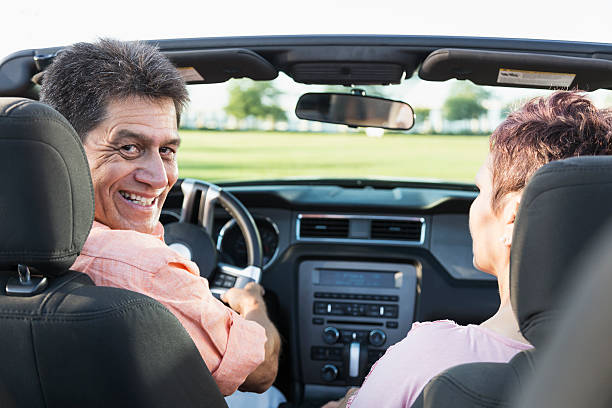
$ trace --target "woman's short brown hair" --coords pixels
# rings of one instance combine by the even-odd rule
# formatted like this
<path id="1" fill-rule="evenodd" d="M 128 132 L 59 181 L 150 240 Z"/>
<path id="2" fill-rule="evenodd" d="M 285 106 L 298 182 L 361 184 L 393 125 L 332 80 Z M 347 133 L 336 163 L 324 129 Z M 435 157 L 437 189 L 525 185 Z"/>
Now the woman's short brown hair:
<path id="1" fill-rule="evenodd" d="M 611 141 L 612 135 L 612 109 L 597 109 L 590 100 L 581 91 L 557 91 L 549 96 L 534 98 L 510 115 L 496 128 L 490 139 L 491 170 L 493 175 L 493 186 L 492 207 L 496 212 L 499 208 L 501 200 L 508 193 L 521 191 L 537 169 L 548 162 L 574 156 L 597 155 L 608 155 L 612 153 Z"/>

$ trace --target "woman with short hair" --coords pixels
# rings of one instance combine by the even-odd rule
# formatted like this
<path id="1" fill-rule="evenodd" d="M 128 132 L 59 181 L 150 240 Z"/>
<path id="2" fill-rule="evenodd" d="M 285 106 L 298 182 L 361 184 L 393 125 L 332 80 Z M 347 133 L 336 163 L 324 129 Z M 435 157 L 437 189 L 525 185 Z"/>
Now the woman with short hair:
<path id="1" fill-rule="evenodd" d="M 429 380 L 442 371 L 456 365 L 473 362 L 507 362 L 517 353 L 532 347 L 522 336 L 510 303 L 509 288 L 509 262 L 515 218 L 524 188 L 537 169 L 549 162 L 576 156 L 612 154 L 612 110 L 596 108 L 580 91 L 559 91 L 547 96 L 533 99 L 511 114 L 496 129 L 491 136 L 489 154 L 476 176 L 476 184 L 480 191 L 470 208 L 469 225 L 473 243 L 474 267 L 497 277 L 500 300 L 499 309 L 493 316 L 479 325 L 459 325 L 450 320 L 415 323 L 405 338 L 389 348 L 373 367 L 359 390 L 351 389 L 342 400 L 326 403 L 324 408 L 345 406 L 353 408 L 372 407 L 410 407 Z"/>

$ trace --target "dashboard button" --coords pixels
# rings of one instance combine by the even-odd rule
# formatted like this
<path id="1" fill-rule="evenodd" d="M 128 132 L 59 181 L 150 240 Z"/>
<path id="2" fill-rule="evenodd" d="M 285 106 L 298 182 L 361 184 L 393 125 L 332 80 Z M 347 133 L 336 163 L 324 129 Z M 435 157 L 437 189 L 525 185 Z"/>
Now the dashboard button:
<path id="1" fill-rule="evenodd" d="M 370 304 L 368 306 L 367 304 L 366 315 L 366 316 L 371 317 L 378 317 L 379 315 L 379 307 L 378 305 Z"/>
<path id="2" fill-rule="evenodd" d="M 322 325 L 324 322 L 324 320 L 325 319 L 316 317 L 312 319 L 312 323 L 316 325 Z"/>
<path id="3" fill-rule="evenodd" d="M 353 331 L 351 330 L 341 330 L 341 341 L 344 343 L 348 343 L 352 342 L 352 337 Z"/>
<path id="4" fill-rule="evenodd" d="M 346 306 L 348 305 L 341 303 L 331 303 L 327 310 L 329 314 L 336 315 L 345 315 L 346 313 Z"/>
<path id="5" fill-rule="evenodd" d="M 317 314 L 327 314 L 327 308 L 328 304 L 325 302 L 320 302 L 316 301 L 315 303 L 314 301 L 314 313 Z"/>
<path id="6" fill-rule="evenodd" d="M 324 342 L 328 344 L 335 344 L 338 340 L 340 337 L 340 332 L 334 327 L 329 327 L 325 328 L 322 335 L 323 339 Z"/>
<path id="7" fill-rule="evenodd" d="M 396 321 L 387 321 L 386 323 L 386 327 L 394 329 L 398 327 L 398 322 Z"/>
<path id="8" fill-rule="evenodd" d="M 382 330 L 378 329 L 371 330 L 368 336 L 368 340 L 370 344 L 376 347 L 380 346 L 384 344 L 386 340 L 386 335 Z"/>
<path id="9" fill-rule="evenodd" d="M 338 361 L 342 361 L 342 356 L 343 348 L 333 347 L 332 348 L 328 348 L 328 358 L 329 360 Z"/>
<path id="10" fill-rule="evenodd" d="M 335 380 L 337 378 L 338 374 L 338 369 L 335 365 L 331 364 L 326 364 L 322 367 L 321 372 L 321 377 L 323 381 L 327 382 L 331 382 Z"/>
<path id="11" fill-rule="evenodd" d="M 326 348 L 324 347 L 313 346 L 312 348 L 311 346 L 311 359 L 314 360 L 327 360 L 328 353 L 327 352 Z"/>
<path id="12" fill-rule="evenodd" d="M 384 312 L 383 310 L 382 316 L 389 318 L 397 318 L 398 316 L 398 307 L 394 305 L 388 305 L 384 307 Z"/>

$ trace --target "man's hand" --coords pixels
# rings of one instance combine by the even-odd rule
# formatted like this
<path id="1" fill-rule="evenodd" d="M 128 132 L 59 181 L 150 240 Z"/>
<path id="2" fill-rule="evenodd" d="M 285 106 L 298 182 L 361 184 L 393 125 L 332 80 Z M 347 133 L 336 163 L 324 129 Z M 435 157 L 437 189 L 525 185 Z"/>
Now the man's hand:
<path id="1" fill-rule="evenodd" d="M 265 291 L 262 286 L 253 282 L 249 282 L 243 289 L 233 288 L 229 289 L 226 293 L 221 296 L 221 300 L 228 304 L 231 308 L 244 317 L 247 314 L 251 311 L 263 305 L 265 310 L 265 304 L 263 298 Z"/>
<path id="2" fill-rule="evenodd" d="M 355 387 L 353 387 L 349 389 L 344 397 L 338 400 L 329 401 L 324 405 L 320 408 L 343 408 L 345 407 L 348 400 L 353 394 L 359 390 L 359 388 Z"/>
<path id="3" fill-rule="evenodd" d="M 261 393 L 268 389 L 273 383 L 276 377 L 278 370 L 278 360 L 280 349 L 280 337 L 278 331 L 268 317 L 263 296 L 265 292 L 261 285 L 251 282 L 242 289 L 232 288 L 222 295 L 221 299 L 228 304 L 234 310 L 246 319 L 254 321 L 261 325 L 265 329 L 267 338 L 265 345 L 265 359 L 245 380 L 239 388 L 242 391 L 249 391 Z"/>

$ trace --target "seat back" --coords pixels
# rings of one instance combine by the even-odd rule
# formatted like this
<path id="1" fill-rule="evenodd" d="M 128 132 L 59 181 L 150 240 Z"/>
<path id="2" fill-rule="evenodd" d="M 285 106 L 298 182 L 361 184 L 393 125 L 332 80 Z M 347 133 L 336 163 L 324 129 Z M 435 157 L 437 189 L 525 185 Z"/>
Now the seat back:
<path id="1" fill-rule="evenodd" d="M 612 336 L 612 298 L 610 294 L 612 290 L 612 224 L 609 224 L 607 230 L 600 236 L 592 250 L 588 252 L 581 263 L 574 270 L 577 290 L 563 302 L 563 315 L 546 349 L 542 354 L 538 367 L 533 377 L 529 378 L 523 391 L 516 396 L 518 401 L 512 406 L 518 407 L 561 408 L 578 407 L 601 408 L 612 406 L 612 354 L 609 350 Z"/>
<path id="2" fill-rule="evenodd" d="M 510 259 L 510 298 L 522 333 L 536 349 L 520 353 L 507 364 L 475 363 L 453 367 L 443 372 L 429 382 L 413 406 L 438 407 L 452 406 L 457 407 L 481 406 L 492 407 L 509 406 L 511 396 L 533 372 L 541 350 L 546 348 L 553 327 L 558 319 L 561 299 L 565 298 L 573 289 L 574 264 L 581 258 L 608 220 L 612 220 L 612 212 L 609 204 L 612 200 L 612 156 L 595 156 L 570 158 L 549 163 L 536 172 L 524 191 L 515 223 Z"/>
<path id="3" fill-rule="evenodd" d="M 116 288 L 96 287 L 86 275 L 69 270 L 85 242 L 93 220 L 93 190 L 86 157 L 76 133 L 61 115 L 46 105 L 25 99 L 0 98 L 0 150 L 4 152 L 0 167 L 4 190 L 0 197 L 0 346 L 0 407 L 100 407 L 104 406 L 157 407 L 227 406 L 193 342 L 176 318 L 158 302 L 144 295 Z"/>

